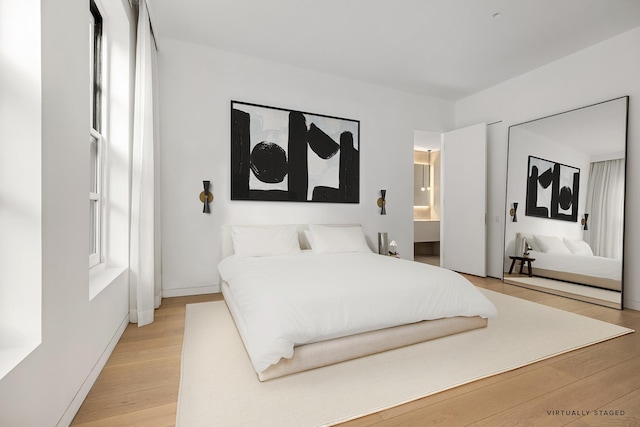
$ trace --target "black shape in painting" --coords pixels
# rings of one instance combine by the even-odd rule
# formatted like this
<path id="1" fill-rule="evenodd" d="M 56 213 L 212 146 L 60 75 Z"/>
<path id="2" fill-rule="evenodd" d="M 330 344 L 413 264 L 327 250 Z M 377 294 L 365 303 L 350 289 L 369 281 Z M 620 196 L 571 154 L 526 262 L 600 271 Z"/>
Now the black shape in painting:
<path id="1" fill-rule="evenodd" d="M 537 187 L 539 179 L 538 170 L 537 166 L 533 166 L 531 169 L 531 174 L 528 178 L 527 184 L 527 188 L 526 205 L 525 215 L 530 216 L 542 217 L 547 218 L 548 216 L 548 208 L 537 205 L 538 201 L 538 194 Z"/>
<path id="2" fill-rule="evenodd" d="M 258 180 L 267 183 L 277 183 L 282 182 L 287 174 L 287 162 L 285 150 L 275 143 L 263 141 L 255 146 L 251 153 L 251 169 Z"/>
<path id="3" fill-rule="evenodd" d="M 307 138 L 310 148 L 321 158 L 326 160 L 334 156 L 339 151 L 340 147 L 333 139 L 313 123 L 312 122 L 307 133 Z"/>
<path id="4" fill-rule="evenodd" d="M 321 202 L 339 202 L 339 190 L 335 188 L 323 186 L 317 186 L 313 188 L 312 197 L 312 201 Z"/>
<path id="5" fill-rule="evenodd" d="M 542 188 L 546 189 L 547 188 L 554 182 L 556 175 L 553 170 L 550 168 L 543 173 L 538 177 L 538 182 Z M 537 172 L 537 167 L 533 166 L 535 167 Z"/>
<path id="6" fill-rule="evenodd" d="M 308 189 L 308 161 L 307 157 L 308 153 L 307 134 L 307 129 L 306 120 L 303 114 L 299 112 L 289 112 L 288 139 L 289 169 L 288 190 L 289 188 L 289 200 L 296 201 L 306 201 Z"/>
<path id="7" fill-rule="evenodd" d="M 566 186 L 563 186 L 560 190 L 559 199 L 558 197 L 558 202 L 560 206 L 563 210 L 567 210 L 571 207 L 573 200 L 572 196 L 572 192 L 570 188 Z"/>
<path id="8" fill-rule="evenodd" d="M 351 132 L 343 132 L 340 136 L 340 158 L 339 181 L 339 187 L 340 197 L 345 201 L 354 203 L 358 203 L 359 193 L 359 152 L 355 149 L 353 135 Z"/>
<path id="9" fill-rule="evenodd" d="M 231 122 L 231 133 L 232 137 L 231 152 L 231 190 L 232 198 L 238 200 L 248 200 L 250 197 L 249 185 L 250 171 L 250 117 L 249 113 L 236 109 L 232 109 Z"/>
<path id="10" fill-rule="evenodd" d="M 551 218 L 575 222 L 577 222 L 577 214 L 579 183 L 579 173 L 575 173 L 571 175 L 572 189 L 566 186 L 560 187 L 560 178 L 562 165 L 556 163 L 554 166 L 554 178 L 551 202 Z M 570 213 L 564 213 L 560 211 L 560 207 L 565 211 L 571 209 Z"/>

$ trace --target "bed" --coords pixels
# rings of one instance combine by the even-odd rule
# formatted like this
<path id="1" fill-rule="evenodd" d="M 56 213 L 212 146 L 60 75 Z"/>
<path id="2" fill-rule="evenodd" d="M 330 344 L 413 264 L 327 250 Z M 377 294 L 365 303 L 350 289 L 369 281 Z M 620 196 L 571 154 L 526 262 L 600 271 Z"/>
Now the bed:
<path id="1" fill-rule="evenodd" d="M 586 243 L 556 236 L 544 236 L 525 233 L 517 233 L 516 240 L 516 247 L 523 247 L 524 238 L 531 248 L 528 255 L 536 260 L 532 263 L 532 275 L 564 281 L 592 286 L 615 291 L 621 291 L 622 275 L 622 260 L 595 256 Z"/>
<path id="2" fill-rule="evenodd" d="M 494 305 L 464 277 L 451 271 L 432 266 L 375 254 L 369 249 L 360 226 L 223 226 L 222 251 L 223 258 L 218 266 L 223 295 L 259 379 L 263 381 L 457 333 L 485 327 L 489 319 L 497 315 Z"/>

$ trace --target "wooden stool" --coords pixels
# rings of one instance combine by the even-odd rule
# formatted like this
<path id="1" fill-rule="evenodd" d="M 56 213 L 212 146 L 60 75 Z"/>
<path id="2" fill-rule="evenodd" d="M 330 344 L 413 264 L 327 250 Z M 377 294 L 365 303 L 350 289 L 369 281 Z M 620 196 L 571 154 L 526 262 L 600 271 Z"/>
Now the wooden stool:
<path id="1" fill-rule="evenodd" d="M 520 266 L 519 273 L 522 274 L 524 265 L 526 261 L 528 268 L 528 274 L 530 278 L 532 275 L 532 268 L 531 263 L 536 260 L 535 259 L 535 258 L 526 257 L 522 256 L 509 256 L 509 257 L 512 261 L 509 271 L 509 274 L 512 274 L 513 269 L 516 262 L 516 261 L 520 261 Z"/>

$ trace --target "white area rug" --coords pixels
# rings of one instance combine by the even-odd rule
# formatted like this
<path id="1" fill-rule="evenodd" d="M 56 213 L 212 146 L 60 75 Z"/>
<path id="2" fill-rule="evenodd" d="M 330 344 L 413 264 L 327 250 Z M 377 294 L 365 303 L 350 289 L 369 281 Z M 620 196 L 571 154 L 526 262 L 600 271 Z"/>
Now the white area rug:
<path id="1" fill-rule="evenodd" d="M 212 426 L 310 426 L 331 425 L 378 411 L 576 349 L 632 332 L 626 328 L 490 291 L 481 289 L 496 306 L 500 317 L 489 321 L 488 327 L 330 366 L 259 383 L 225 303 L 221 301 L 188 305 L 182 357 L 182 367 L 176 426 L 181 427 Z"/>

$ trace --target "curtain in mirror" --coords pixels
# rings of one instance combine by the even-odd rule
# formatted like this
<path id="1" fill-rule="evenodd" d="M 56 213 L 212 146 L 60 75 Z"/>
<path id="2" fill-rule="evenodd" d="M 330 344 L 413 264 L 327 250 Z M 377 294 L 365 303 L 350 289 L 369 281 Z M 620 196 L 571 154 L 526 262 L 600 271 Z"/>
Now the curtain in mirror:
<path id="1" fill-rule="evenodd" d="M 590 176 L 587 193 L 586 211 L 589 215 L 588 229 L 585 233 L 585 239 L 591 247 L 595 255 L 611 258 L 622 259 L 623 247 L 623 235 L 625 175 L 625 163 L 624 159 L 611 160 L 591 163 L 590 170 Z"/>

